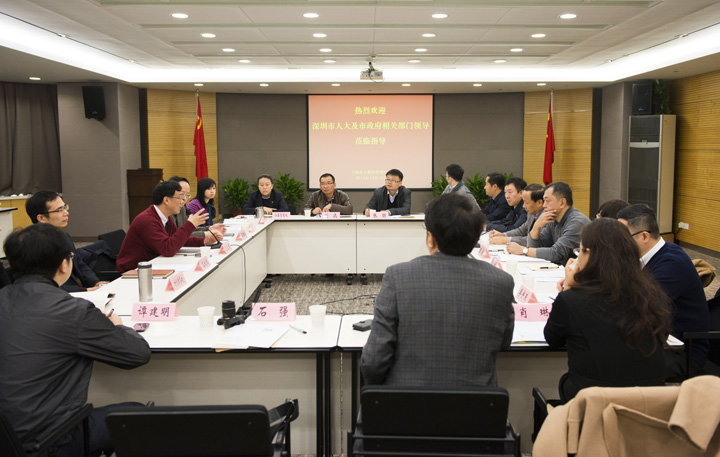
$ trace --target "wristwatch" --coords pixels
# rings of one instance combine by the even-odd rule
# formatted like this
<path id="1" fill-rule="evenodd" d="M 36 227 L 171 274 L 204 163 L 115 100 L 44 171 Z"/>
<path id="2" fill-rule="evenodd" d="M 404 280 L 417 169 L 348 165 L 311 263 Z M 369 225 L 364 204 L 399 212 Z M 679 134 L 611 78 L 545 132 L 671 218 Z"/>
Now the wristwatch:
<path id="1" fill-rule="evenodd" d="M 528 247 L 524 247 L 522 252 L 523 254 L 523 255 L 527 256 L 529 249 Z"/>

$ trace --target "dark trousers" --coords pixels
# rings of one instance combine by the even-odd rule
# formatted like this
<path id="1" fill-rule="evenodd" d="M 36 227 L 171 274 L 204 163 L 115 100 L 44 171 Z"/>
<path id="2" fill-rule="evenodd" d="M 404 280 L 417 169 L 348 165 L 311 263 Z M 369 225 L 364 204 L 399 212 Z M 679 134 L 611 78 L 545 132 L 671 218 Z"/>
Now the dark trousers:
<path id="1" fill-rule="evenodd" d="M 134 402 L 124 402 L 126 403 L 113 404 L 102 407 L 94 408 L 89 417 L 89 441 L 91 456 L 95 457 L 100 456 L 103 452 L 109 456 L 113 453 L 113 447 L 107 427 L 105 422 L 105 418 L 107 414 L 121 408 L 132 407 L 146 407 L 143 404 Z M 51 452 L 51 456 L 58 457 L 79 457 L 83 455 L 83 445 L 84 441 L 82 431 L 82 425 L 79 425 L 72 433 L 69 441 L 58 446 Z"/>

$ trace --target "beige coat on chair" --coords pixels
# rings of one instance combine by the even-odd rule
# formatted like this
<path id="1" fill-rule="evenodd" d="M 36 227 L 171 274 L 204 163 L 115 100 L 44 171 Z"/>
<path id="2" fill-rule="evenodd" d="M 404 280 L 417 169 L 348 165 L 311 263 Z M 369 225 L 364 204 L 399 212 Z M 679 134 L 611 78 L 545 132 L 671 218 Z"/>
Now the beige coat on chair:
<path id="1" fill-rule="evenodd" d="M 595 387 L 582 390 L 573 400 L 552 410 L 544 423 L 533 448 L 533 457 L 564 457 L 571 453 L 581 457 L 643 457 L 720 456 L 720 433 L 717 428 L 720 421 L 720 378 L 712 376 L 700 376 L 684 382 L 681 386 L 659 387 L 600 388 Z"/>

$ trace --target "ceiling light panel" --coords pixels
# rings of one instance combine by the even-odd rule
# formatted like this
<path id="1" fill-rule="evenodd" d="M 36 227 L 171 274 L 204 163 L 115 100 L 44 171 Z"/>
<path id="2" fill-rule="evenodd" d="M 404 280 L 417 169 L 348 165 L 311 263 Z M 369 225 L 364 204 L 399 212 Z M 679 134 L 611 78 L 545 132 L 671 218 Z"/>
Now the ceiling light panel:
<path id="1" fill-rule="evenodd" d="M 467 8 L 461 7 L 415 6 L 411 8 L 392 6 L 377 6 L 377 24 L 407 24 L 412 25 L 423 24 L 447 27 L 457 24 L 476 24 L 480 26 L 484 24 L 493 24 L 500 20 L 509 9 L 504 7 L 479 7 Z M 430 15 L 441 12 L 449 15 L 444 19 L 434 19 Z M 419 33 L 430 32 L 437 33 L 432 30 L 422 29 Z"/>
<path id="2" fill-rule="evenodd" d="M 570 8 L 562 6 L 543 6 L 512 8 L 496 23 L 500 24 L 538 24 L 559 25 L 567 27 L 590 25 L 605 25 L 609 26 L 623 22 L 648 10 L 651 2 L 643 2 L 644 6 L 606 6 L 601 3 L 583 4 L 574 5 Z M 570 12 L 569 9 L 579 17 L 569 20 L 559 19 L 561 14 Z"/>
<path id="3" fill-rule="evenodd" d="M 323 45 L 330 43 L 331 48 L 333 43 L 351 41 L 356 42 L 373 40 L 373 33 L 372 29 L 351 28 L 337 28 L 323 27 L 323 33 L 327 33 L 328 37 L 324 38 L 315 38 L 311 35 L 318 29 L 296 28 L 292 28 L 260 27 L 259 31 L 266 40 L 273 41 L 301 43 L 308 42 L 314 42 L 316 47 L 318 44 Z"/>
<path id="4" fill-rule="evenodd" d="M 140 2 L 134 2 L 124 5 L 112 4 L 108 5 L 103 2 L 98 3 L 103 3 L 101 7 L 103 12 L 109 13 L 118 18 L 130 23 L 150 26 L 154 25 L 185 26 L 197 24 L 242 24 L 251 22 L 241 9 L 235 6 L 218 4 L 206 5 L 196 3 L 160 5 L 158 1 L 153 4 L 140 4 Z M 188 19 L 175 19 L 170 14 L 180 12 L 190 15 Z"/>
<path id="5" fill-rule="evenodd" d="M 266 4 L 243 5 L 238 8 L 255 24 L 297 24 L 318 26 L 322 24 L 341 24 L 364 23 L 369 24 L 373 23 L 375 15 L 375 6 L 334 6 L 324 5 L 320 2 L 305 6 L 299 6 L 268 2 Z M 304 18 L 303 13 L 312 12 L 319 14 L 319 18 L 313 19 Z"/>
<path id="6" fill-rule="evenodd" d="M 484 38 L 484 35 L 489 29 L 480 26 L 476 27 L 450 28 L 444 29 L 421 27 L 422 28 L 409 27 L 387 28 L 377 28 L 374 32 L 374 37 L 377 42 L 411 42 L 424 47 L 433 46 L 437 43 L 459 42 L 476 41 Z M 435 38 L 424 38 L 420 35 L 428 30 L 437 35 Z"/>

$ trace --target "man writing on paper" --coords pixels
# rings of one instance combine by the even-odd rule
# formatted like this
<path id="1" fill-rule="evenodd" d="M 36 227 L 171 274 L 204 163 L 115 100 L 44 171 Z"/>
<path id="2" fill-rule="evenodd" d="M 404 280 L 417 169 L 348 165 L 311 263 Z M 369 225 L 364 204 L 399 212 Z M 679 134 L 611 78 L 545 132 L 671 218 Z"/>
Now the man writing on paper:
<path id="1" fill-rule="evenodd" d="M 403 174 L 400 170 L 392 169 L 386 173 L 385 186 L 377 188 L 374 192 L 364 211 L 365 216 L 369 216 L 371 210 L 388 212 L 391 215 L 409 215 L 411 207 L 411 191 L 402 185 Z"/>
<path id="2" fill-rule="evenodd" d="M 426 242 L 430 255 L 392 266 L 386 269 L 381 290 L 377 296 L 371 332 L 361 356 L 361 372 L 367 384 L 434 387 L 497 386 L 495 363 L 498 351 L 510 347 L 514 325 L 513 296 L 513 280 L 511 276 L 488 263 L 468 257 L 480 235 L 485 222 L 484 215 L 465 197 L 451 192 L 429 202 L 425 212 Z"/>
<path id="3" fill-rule="evenodd" d="M 492 230 L 489 234 L 489 240 L 490 244 L 506 244 L 513 242 L 523 246 L 527 246 L 527 236 L 532 229 L 537 219 L 543 211 L 544 198 L 544 187 L 538 184 L 533 183 L 525 187 L 522 193 L 523 207 L 528 215 L 525 223 L 517 228 L 503 232 L 496 230 Z"/>
<path id="4" fill-rule="evenodd" d="M 117 314 L 105 315 L 89 301 L 71 296 L 58 286 L 67 281 L 72 271 L 73 255 L 71 244 L 62 231 L 50 224 L 36 224 L 10 234 L 5 243 L 5 251 L 16 278 L 15 283 L 0 290 L 0 406 L 0 410 L 9 420 L 27 452 L 36 443 L 53 433 L 87 402 L 89 384 L 94 360 L 125 369 L 131 369 L 145 364 L 149 361 L 151 353 L 147 342 L 131 328 L 125 327 Z M 143 406 L 137 402 L 94 408 L 88 424 L 91 455 L 112 454 L 112 445 L 105 423 L 105 415 L 119 406 Z M 51 455 L 58 457 L 82 455 L 83 437 L 80 426 L 59 441 Z"/>
<path id="5" fill-rule="evenodd" d="M 170 216 L 179 213 L 184 201 L 180 184 L 175 181 L 163 181 L 156 186 L 153 191 L 153 204 L 137 216 L 131 224 L 122 245 L 116 262 L 118 271 L 124 272 L 136 268 L 138 263 L 150 260 L 158 256 L 173 257 L 182 246 L 194 246 L 211 245 L 222 239 L 222 233 L 214 234 L 210 231 L 206 232 L 204 238 L 191 236 L 192 232 L 209 217 L 203 209 L 189 216 L 186 222 L 178 229 Z"/>
<path id="6" fill-rule="evenodd" d="M 26 202 L 26 211 L 33 224 L 40 223 L 46 223 L 63 230 L 68 225 L 70 208 L 65 203 L 58 193 L 54 191 L 37 191 Z M 61 287 L 68 292 L 91 291 L 95 290 L 108 282 L 101 282 L 90 267 L 79 257 L 69 234 L 64 233 L 71 246 L 74 258 L 72 273 L 68 279 Z"/>
<path id="7" fill-rule="evenodd" d="M 572 190 L 565 182 L 555 182 L 546 186 L 544 193 L 544 211 L 535 223 L 527 238 L 527 248 L 511 241 L 507 246 L 507 251 L 512 254 L 541 258 L 563 266 L 572 255 L 572 251 L 580 246 L 580 232 L 583 226 L 591 222 L 588 218 L 573 206 Z"/>
<path id="8" fill-rule="evenodd" d="M 325 212 L 338 212 L 345 215 L 352 215 L 353 211 L 353 207 L 348 195 L 342 191 L 336 189 L 335 177 L 329 173 L 322 174 L 319 179 L 320 185 L 320 190 L 313 193 L 305 204 L 304 209 L 311 209 L 311 214 L 316 215 Z"/>
<path id="9" fill-rule="evenodd" d="M 684 332 L 702 332 L 710 330 L 710 317 L 708 305 L 701 280 L 690 258 L 681 247 L 676 244 L 667 242 L 660 236 L 659 228 L 654 211 L 649 206 L 642 204 L 633 204 L 617 212 L 617 219 L 627 226 L 640 251 L 640 261 L 652 275 L 672 301 L 674 306 L 672 335 L 682 340 Z M 676 382 L 683 380 L 686 373 L 686 352 L 666 351 L 666 380 Z M 708 340 L 695 340 L 692 347 L 692 375 L 701 372 L 706 361 L 709 345 Z"/>
<path id="10" fill-rule="evenodd" d="M 485 230 L 496 230 L 500 232 L 505 232 L 509 230 L 515 229 L 523 225 L 527 220 L 527 213 L 524 208 L 522 197 L 523 191 L 527 184 L 522 178 L 516 177 L 512 177 L 507 180 L 505 185 L 504 192 L 506 200 L 511 208 L 511 211 L 501 220 L 489 223 Z"/>
<path id="11" fill-rule="evenodd" d="M 479 208 L 477 201 L 472 193 L 462 181 L 464 174 L 464 169 L 459 165 L 454 163 L 446 166 L 446 179 L 448 184 L 441 194 L 445 194 L 453 192 L 464 196 L 470 200 L 473 204 Z"/>

